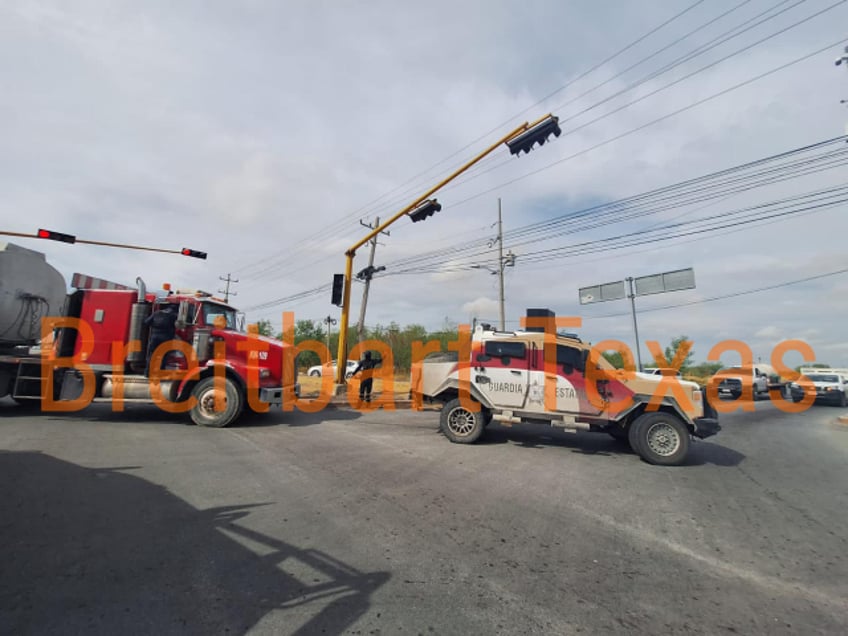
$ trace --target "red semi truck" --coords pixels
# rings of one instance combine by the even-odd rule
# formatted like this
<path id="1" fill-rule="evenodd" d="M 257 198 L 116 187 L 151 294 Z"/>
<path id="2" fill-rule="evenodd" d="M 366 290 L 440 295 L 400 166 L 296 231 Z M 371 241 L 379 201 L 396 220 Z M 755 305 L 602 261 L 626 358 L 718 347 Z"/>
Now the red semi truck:
<path id="1" fill-rule="evenodd" d="M 201 290 L 149 293 L 139 277 L 136 289 L 90 277 L 74 275 L 75 290 L 67 295 L 64 279 L 39 252 L 11 244 L 0 244 L 0 397 L 10 396 L 19 403 L 39 403 L 43 410 L 76 410 L 92 402 L 112 402 L 117 411 L 126 403 L 154 403 L 171 412 L 188 412 L 196 425 L 222 427 L 236 421 L 246 407 L 259 412 L 294 400 L 298 393 L 294 357 L 284 342 L 239 331 L 237 309 Z M 145 376 L 149 331 L 144 319 L 168 303 L 177 306 L 177 341 L 160 349 L 162 373 L 154 358 L 149 377 Z M 32 348 L 52 334 L 53 342 L 37 355 Z"/>

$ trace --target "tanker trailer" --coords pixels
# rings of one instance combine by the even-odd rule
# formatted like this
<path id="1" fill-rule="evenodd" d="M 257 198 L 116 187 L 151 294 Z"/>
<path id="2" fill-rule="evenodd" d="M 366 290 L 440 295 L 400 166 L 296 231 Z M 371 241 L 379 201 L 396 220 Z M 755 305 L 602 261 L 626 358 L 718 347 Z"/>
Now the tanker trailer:
<path id="1" fill-rule="evenodd" d="M 21 361 L 27 357 L 29 347 L 39 342 L 41 338 L 41 318 L 62 315 L 66 297 L 66 283 L 61 274 L 47 262 L 44 254 L 9 243 L 0 243 L 0 397 L 11 394 Z"/>

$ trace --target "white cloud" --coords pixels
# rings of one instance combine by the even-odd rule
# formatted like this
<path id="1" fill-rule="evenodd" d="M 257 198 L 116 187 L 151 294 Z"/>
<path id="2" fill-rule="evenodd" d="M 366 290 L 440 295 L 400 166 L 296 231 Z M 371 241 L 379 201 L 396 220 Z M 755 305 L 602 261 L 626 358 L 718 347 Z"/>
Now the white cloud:
<path id="1" fill-rule="evenodd" d="M 490 318 L 498 315 L 499 309 L 499 301 L 484 297 L 479 297 L 471 301 L 464 303 L 461 308 L 462 313 L 468 316 Z"/>
<path id="2" fill-rule="evenodd" d="M 779 340 L 783 338 L 782 332 L 777 326 L 770 325 L 755 332 L 754 337 L 762 339 L 773 340 Z"/>

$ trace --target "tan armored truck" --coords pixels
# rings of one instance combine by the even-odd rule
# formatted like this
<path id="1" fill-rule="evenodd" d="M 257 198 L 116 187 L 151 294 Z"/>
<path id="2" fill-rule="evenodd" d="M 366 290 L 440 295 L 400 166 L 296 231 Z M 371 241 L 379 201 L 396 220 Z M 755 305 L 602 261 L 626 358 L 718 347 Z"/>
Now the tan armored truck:
<path id="1" fill-rule="evenodd" d="M 682 380 L 674 375 L 659 375 L 614 369 L 601 354 L 575 336 L 556 334 L 556 328 L 534 327 L 514 332 L 498 332 L 487 326 L 478 326 L 471 335 L 469 360 L 443 362 L 426 360 L 418 365 L 413 374 L 413 399 L 417 401 L 442 402 L 441 431 L 454 443 L 472 443 L 482 435 L 485 427 L 493 420 L 503 424 L 544 423 L 574 431 L 606 432 L 618 440 L 626 440 L 640 457 L 652 464 L 677 465 L 685 461 L 692 436 L 703 438 L 716 434 L 720 429 L 716 412 L 707 403 L 705 391 L 695 383 Z M 538 320 L 540 312 L 546 312 L 552 326 L 553 314 L 547 310 L 532 310 Z"/>

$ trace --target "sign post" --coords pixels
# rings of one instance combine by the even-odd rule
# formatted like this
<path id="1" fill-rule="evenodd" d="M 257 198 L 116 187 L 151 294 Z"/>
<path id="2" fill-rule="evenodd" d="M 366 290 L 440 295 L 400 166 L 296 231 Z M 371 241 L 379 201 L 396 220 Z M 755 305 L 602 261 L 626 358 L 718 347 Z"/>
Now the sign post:
<path id="1" fill-rule="evenodd" d="M 624 280 L 581 288 L 578 293 L 581 305 L 622 299 L 626 297 L 630 299 L 636 346 L 636 355 L 638 370 L 642 370 L 639 335 L 636 312 L 635 297 L 691 289 L 695 288 L 694 269 L 688 268 L 635 278 L 630 276 Z M 629 294 L 625 290 L 625 282 L 627 282 Z"/>

